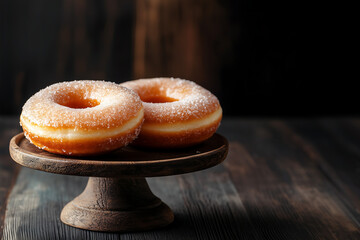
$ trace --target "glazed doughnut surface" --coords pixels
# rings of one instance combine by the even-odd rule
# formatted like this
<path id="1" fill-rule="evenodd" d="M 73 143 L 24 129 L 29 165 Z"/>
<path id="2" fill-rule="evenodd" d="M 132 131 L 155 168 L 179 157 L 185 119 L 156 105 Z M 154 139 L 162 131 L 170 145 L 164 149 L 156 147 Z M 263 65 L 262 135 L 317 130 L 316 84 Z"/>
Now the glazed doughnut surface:
<path id="1" fill-rule="evenodd" d="M 222 118 L 222 109 L 218 100 L 212 93 L 191 81 L 179 79 L 167 78 L 155 78 L 153 79 L 143 79 L 131 81 L 119 84 L 135 91 L 140 97 L 143 102 L 145 110 L 145 120 L 139 136 L 134 142 L 136 145 L 148 147 L 173 148 L 190 146 L 204 141 L 212 136 L 216 131 Z"/>
<path id="2" fill-rule="evenodd" d="M 54 84 L 40 91 L 31 97 L 24 105 L 20 118 L 20 123 L 23 128 L 25 136 L 35 145 L 40 148 L 56 154 L 83 156 L 84 155 L 93 155 L 108 152 L 126 145 L 134 139 L 139 133 L 143 120 L 144 112 L 142 104 L 138 95 L 130 90 L 113 83 L 102 81 L 81 80 Z"/>

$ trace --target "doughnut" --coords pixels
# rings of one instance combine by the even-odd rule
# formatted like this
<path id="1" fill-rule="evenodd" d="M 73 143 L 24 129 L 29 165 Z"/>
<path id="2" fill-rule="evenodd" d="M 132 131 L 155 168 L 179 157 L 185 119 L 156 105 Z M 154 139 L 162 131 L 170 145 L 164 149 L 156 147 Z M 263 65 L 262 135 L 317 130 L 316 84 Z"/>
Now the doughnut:
<path id="1" fill-rule="evenodd" d="M 140 131 L 144 116 L 144 110 L 140 97 L 133 91 L 117 84 L 103 81 L 83 80 L 53 84 L 41 90 L 28 99 L 24 105 L 20 117 L 20 124 L 23 129 L 25 137 L 36 146 L 49 152 L 64 155 L 84 156 L 91 155 L 96 155 L 108 152 L 124 146 L 136 138 Z"/>
<path id="2" fill-rule="evenodd" d="M 188 80 L 169 78 L 155 78 L 151 79 L 143 79 L 130 81 L 122 83 L 120 85 L 134 90 L 140 97 L 143 102 L 145 112 L 144 116 L 145 120 L 138 138 L 132 144 L 144 147 L 167 148 L 178 148 L 191 146 L 204 141 L 212 136 L 216 131 L 222 118 L 222 109 L 218 100 L 211 92 L 193 82 Z"/>

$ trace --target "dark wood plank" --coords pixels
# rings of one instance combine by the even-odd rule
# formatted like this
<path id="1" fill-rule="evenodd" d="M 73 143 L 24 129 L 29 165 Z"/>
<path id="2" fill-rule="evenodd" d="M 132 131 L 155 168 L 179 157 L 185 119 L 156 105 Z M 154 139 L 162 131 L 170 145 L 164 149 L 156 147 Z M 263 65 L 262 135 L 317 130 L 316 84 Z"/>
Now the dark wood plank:
<path id="1" fill-rule="evenodd" d="M 172 234 L 170 239 L 256 239 L 257 233 L 248 221 L 247 213 L 235 188 L 227 172 L 221 164 L 213 168 L 191 174 L 187 174 L 174 178 L 169 177 L 166 182 L 161 178 L 155 178 L 150 180 L 150 185 L 156 194 L 163 196 L 163 200 L 168 203 L 173 210 L 175 215 L 175 221 L 168 231 Z"/>
<path id="2" fill-rule="evenodd" d="M 27 239 L 47 239 L 51 236 L 56 239 L 115 239 L 119 238 L 124 239 L 221 239 L 225 237 L 229 239 L 237 239 L 244 237 L 251 239 L 256 235 L 256 231 L 250 231 L 251 227 L 246 220 L 246 214 L 236 190 L 222 165 L 214 168 L 196 173 L 173 177 L 166 177 L 149 179 L 150 186 L 158 196 L 172 208 L 175 214 L 175 222 L 167 228 L 146 232 L 115 234 L 84 231 L 79 229 L 68 227 L 60 222 L 59 215 L 63 206 L 82 191 L 87 178 L 60 175 L 45 173 L 25 168 L 22 169 L 17 182 L 11 194 L 5 221 L 4 240 L 20 237 Z M 243 232 L 243 228 L 249 229 Z"/>
<path id="3" fill-rule="evenodd" d="M 318 164 L 319 168 L 322 172 L 340 192 L 345 203 L 354 216 L 358 223 L 360 223 L 360 179 L 359 175 L 360 163 L 360 153 L 359 149 L 360 143 L 360 128 L 353 124 L 351 120 L 322 119 L 311 123 L 304 121 L 290 121 L 289 124 L 296 133 L 295 138 L 301 143 L 312 158 Z"/>
<path id="4" fill-rule="evenodd" d="M 224 119 L 219 131 L 230 140 L 229 155 L 223 164 L 203 171 L 176 176 L 148 178 L 150 189 L 174 210 L 175 220 L 169 227 L 153 231 L 120 234 L 92 232 L 69 227 L 61 223 L 59 216 L 64 205 L 75 197 L 84 189 L 87 178 L 51 174 L 23 168 L 11 192 L 7 206 L 3 239 L 146 239 L 360 239 L 360 230 L 357 209 L 359 196 L 356 190 L 358 179 L 356 179 L 358 154 L 356 146 L 359 138 L 360 125 L 355 121 L 343 120 L 339 121 L 283 121 L 242 119 Z M 7 122 L 15 128 L 9 128 L 9 135 L 13 134 L 17 124 L 17 118 Z M 2 139 L 2 150 L 9 143 Z"/>
<path id="5" fill-rule="evenodd" d="M 7 104 L 0 104 L 0 114 L 20 114 L 22 106 L 31 95 L 43 88 L 53 83 L 66 80 L 79 79 L 106 79 L 118 82 L 129 81 L 132 77 L 133 27 L 134 23 L 135 1 L 129 0 L 118 1 L 114 0 L 106 0 L 102 1 L 92 0 L 86 1 L 82 0 L 74 2 L 69 0 L 49 2 L 44 0 L 39 0 L 32 4 L 23 0 L 6 0 L 1 2 L 0 9 L 0 15 L 3 19 L 0 23 L 0 30 L 1 34 L 0 43 L 0 101 Z"/>
<path id="6" fill-rule="evenodd" d="M 10 195 L 6 213 L 3 239 L 58 239 L 119 239 L 118 235 L 114 234 L 109 234 L 98 232 L 85 231 L 67 226 L 60 221 L 60 213 L 65 204 L 70 201 L 84 189 L 87 179 L 83 177 L 65 176 L 41 172 L 26 168 L 22 168 L 16 183 Z"/>
<path id="7" fill-rule="evenodd" d="M 18 121 L 14 121 L 14 118 L 9 118 L 1 117 L 0 120 L 0 239 L 2 238 L 3 226 L 4 223 L 6 206 L 9 194 L 14 184 L 19 170 L 19 166 L 12 161 L 8 153 L 9 142 L 12 136 L 20 131 L 18 125 Z"/>
<path id="8" fill-rule="evenodd" d="M 236 138 L 238 143 L 231 143 L 228 159 L 224 163 L 228 170 L 245 207 L 250 221 L 261 238 L 270 239 L 359 239 L 360 235 L 358 221 L 351 211 L 344 202 L 339 191 L 318 168 L 318 164 L 294 137 L 283 122 L 265 120 L 261 121 L 249 120 L 242 121 L 231 121 L 223 123 L 221 131 L 229 133 L 229 139 Z M 235 128 L 237 133 L 232 133 Z"/>
<path id="9" fill-rule="evenodd" d="M 255 233 L 251 231 L 244 234 L 239 230 L 243 227 L 249 228 L 247 223 L 238 219 L 246 219 L 246 213 L 241 205 L 241 201 L 224 168 L 220 166 L 209 171 L 203 171 L 194 175 L 189 174 L 182 176 L 150 179 L 149 182 L 155 193 L 173 208 L 175 215 L 175 222 L 167 228 L 149 232 L 139 233 L 126 233 L 121 235 L 125 239 L 147 239 L 151 238 L 168 239 L 191 239 L 205 236 L 209 239 L 217 239 L 227 236 L 232 240 L 244 236 L 251 238 Z M 60 222 L 59 215 L 64 205 L 80 193 L 85 186 L 86 178 L 50 174 L 23 168 L 10 197 L 7 208 L 4 233 L 4 239 L 14 239 L 18 238 L 31 239 L 76 239 L 119 239 L 120 235 L 85 231 L 67 226 Z M 216 231 L 209 231 L 209 226 Z"/>
<path id="10" fill-rule="evenodd" d="M 226 54 L 231 54 L 235 46 L 229 34 L 231 32 L 230 15 L 231 8 L 224 7 L 230 2 L 223 3 L 213 0 L 201 0 L 196 2 L 187 0 L 163 1 L 144 0 L 146 1 L 136 1 L 136 16 L 134 54 L 134 78 L 141 78 L 148 77 L 169 76 L 178 77 L 193 80 L 214 92 L 219 94 L 221 69 L 225 67 L 221 59 L 226 58 Z M 217 36 L 222 36 L 222 38 L 227 44 L 220 43 Z M 212 19 L 216 19 L 215 23 Z"/>

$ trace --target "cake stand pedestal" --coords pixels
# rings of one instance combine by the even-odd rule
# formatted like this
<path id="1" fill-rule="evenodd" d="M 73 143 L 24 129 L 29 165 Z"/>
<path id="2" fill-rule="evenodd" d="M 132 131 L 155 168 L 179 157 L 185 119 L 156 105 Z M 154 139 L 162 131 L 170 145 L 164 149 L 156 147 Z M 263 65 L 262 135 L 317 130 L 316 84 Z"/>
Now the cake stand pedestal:
<path id="1" fill-rule="evenodd" d="M 60 218 L 62 222 L 71 226 L 87 230 L 112 232 L 131 231 L 143 231 L 163 227 L 173 222 L 174 216 L 170 208 L 151 192 L 145 177 L 167 176 L 197 171 L 217 165 L 225 159 L 228 149 L 228 141 L 218 133 L 201 144 L 190 148 L 174 150 L 154 150 L 125 147 L 111 153 L 94 157 L 67 157 L 46 152 L 35 147 L 20 133 L 11 139 L 9 148 L 12 159 L 23 166 L 52 173 L 81 176 L 89 176 L 88 183 L 83 192 L 63 208 Z"/>

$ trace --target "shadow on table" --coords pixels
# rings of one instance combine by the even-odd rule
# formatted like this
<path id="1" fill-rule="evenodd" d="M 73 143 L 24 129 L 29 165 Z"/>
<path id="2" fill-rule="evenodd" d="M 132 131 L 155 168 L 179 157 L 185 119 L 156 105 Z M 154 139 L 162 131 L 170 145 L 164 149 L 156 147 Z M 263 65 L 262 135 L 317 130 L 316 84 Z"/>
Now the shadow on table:
<path id="1" fill-rule="evenodd" d="M 95 232 L 83 230 L 71 227 L 61 223 L 59 217 L 51 224 L 42 226 L 36 226 L 32 229 L 25 225 L 23 227 L 19 226 L 17 230 L 16 236 L 27 236 L 27 239 L 49 239 L 56 232 L 57 238 L 62 239 L 124 239 L 162 239 L 316 239 L 321 238 L 328 239 L 332 237 L 331 232 L 317 232 L 316 223 L 322 220 L 315 216 L 301 216 L 295 220 L 291 219 L 280 219 L 272 212 L 262 212 L 255 216 L 246 216 L 234 215 L 230 212 L 222 212 L 216 213 L 205 210 L 204 212 L 180 213 L 175 213 L 175 220 L 172 224 L 165 228 L 152 231 L 137 232 L 129 233 L 113 233 Z M 345 236 L 340 236 L 340 239 L 357 239 L 350 232 Z M 36 215 L 40 209 L 34 209 L 31 214 Z M 51 226 L 58 228 L 54 233 L 54 228 L 48 228 Z"/>
<path id="2" fill-rule="evenodd" d="M 308 226 L 300 225 L 299 222 L 291 221 L 284 219 L 280 219 L 273 215 L 268 213 L 261 213 L 261 215 L 257 216 L 234 215 L 230 212 L 221 212 L 217 213 L 206 211 L 203 213 L 181 214 L 175 213 L 175 220 L 173 224 L 163 231 L 172 231 L 174 235 L 180 239 L 190 237 L 205 239 L 277 239 L 281 238 L 288 239 L 311 239 L 311 235 L 306 230 Z M 309 225 L 312 219 L 309 219 Z"/>
<path id="3" fill-rule="evenodd" d="M 220 212 L 216 213 L 208 211 L 188 214 L 175 213 L 175 220 L 173 224 L 162 230 L 157 230 L 157 235 L 161 236 L 163 231 L 164 237 L 171 234 L 174 239 L 264 239 L 330 239 L 335 238 L 330 225 L 327 231 L 319 232 L 318 224 L 325 221 L 319 215 L 311 214 L 299 216 L 295 216 L 289 213 L 289 219 L 282 219 L 277 216 L 273 209 L 268 211 L 254 212 L 247 216 L 241 215 L 234 215 L 230 212 Z M 356 232 L 343 230 L 344 234 L 338 239 L 357 239 Z"/>

